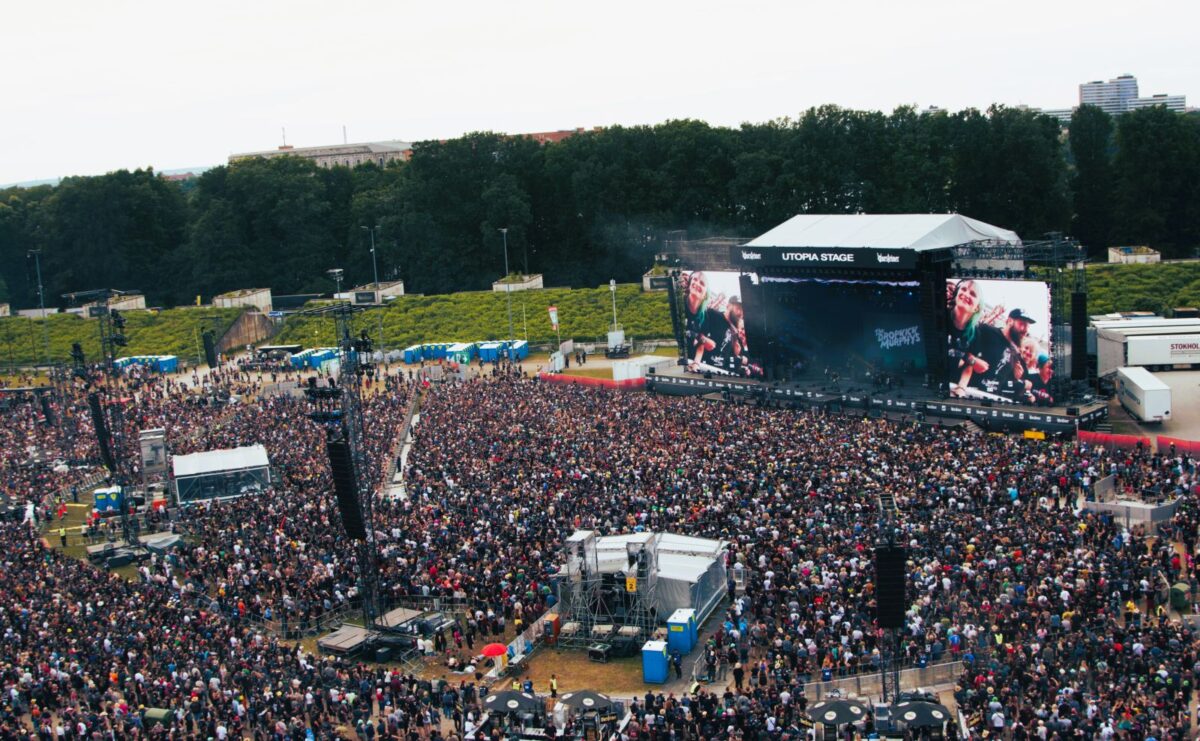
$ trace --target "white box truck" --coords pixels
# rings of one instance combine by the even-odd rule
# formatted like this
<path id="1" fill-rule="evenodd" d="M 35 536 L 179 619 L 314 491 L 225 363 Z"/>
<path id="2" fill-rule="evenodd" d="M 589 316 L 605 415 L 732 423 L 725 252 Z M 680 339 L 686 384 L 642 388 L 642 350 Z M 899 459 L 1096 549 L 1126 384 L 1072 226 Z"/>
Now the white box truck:
<path id="1" fill-rule="evenodd" d="M 1146 369 L 1139 367 L 1122 367 L 1117 370 L 1117 394 L 1122 405 L 1139 420 L 1150 423 L 1160 423 L 1170 417 L 1171 396 L 1169 387 Z"/>

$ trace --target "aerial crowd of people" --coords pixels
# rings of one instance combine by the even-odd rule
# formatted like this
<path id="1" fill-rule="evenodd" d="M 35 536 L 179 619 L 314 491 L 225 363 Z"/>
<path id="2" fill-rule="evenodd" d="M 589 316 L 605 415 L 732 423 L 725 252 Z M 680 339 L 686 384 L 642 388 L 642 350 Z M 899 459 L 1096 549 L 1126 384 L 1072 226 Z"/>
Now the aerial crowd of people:
<path id="1" fill-rule="evenodd" d="M 553 605 L 563 539 L 579 528 L 610 534 L 646 529 L 727 540 L 729 571 L 744 576 L 703 635 L 705 660 L 724 675 L 693 696 L 651 694 L 636 699 L 626 737 L 644 739 L 805 739 L 806 686 L 879 670 L 883 647 L 875 622 L 873 547 L 880 536 L 879 497 L 896 502 L 896 539 L 908 547 L 906 624 L 897 649 L 905 666 L 958 665 L 954 701 L 980 730 L 1012 738 L 1185 738 L 1192 726 L 1189 703 L 1200 674 L 1200 642 L 1162 596 L 1162 586 L 1181 583 L 1196 593 L 1193 559 L 1200 525 L 1195 459 L 1170 451 L 1101 449 L 1067 440 L 1035 441 L 930 425 L 550 384 L 513 372 L 429 385 L 403 370 L 383 371 L 363 386 L 365 477 L 380 492 L 373 509 L 383 601 L 443 596 L 467 607 L 440 648 L 452 666 L 487 637 L 507 635 Z M 443 682 L 385 666 L 312 653 L 276 626 L 313 627 L 323 616 L 358 604 L 356 553 L 338 515 L 321 429 L 291 372 L 227 366 L 204 377 L 139 375 L 126 380 L 122 393 L 132 452 L 137 430 L 163 426 L 173 454 L 262 443 L 280 478 L 263 494 L 187 507 L 170 518 L 188 545 L 170 557 L 153 556 L 132 579 L 105 572 L 66 554 L 44 528 L 99 459 L 81 384 L 54 398 L 53 425 L 32 395 L 15 398 L 0 414 L 0 488 L 13 502 L 35 501 L 39 521 L 0 524 L 0 738 L 335 738 L 459 738 L 478 721 L 484 687 L 468 672 Z M 1184 497 L 1174 519 L 1153 530 L 1079 508 L 1098 480 L 1107 477 L 1126 490 L 1155 489 Z M 410 406 L 421 402 L 400 495 L 384 496 Z M 167 722 L 149 727 L 147 708 L 168 709 Z"/>

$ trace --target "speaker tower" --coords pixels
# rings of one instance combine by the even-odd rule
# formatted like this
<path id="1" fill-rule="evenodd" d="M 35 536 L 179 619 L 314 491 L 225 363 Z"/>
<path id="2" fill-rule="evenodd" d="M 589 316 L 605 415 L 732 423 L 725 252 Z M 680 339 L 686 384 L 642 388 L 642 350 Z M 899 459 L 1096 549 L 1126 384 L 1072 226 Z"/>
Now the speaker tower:
<path id="1" fill-rule="evenodd" d="M 355 540 L 365 540 L 366 534 L 361 509 L 359 504 L 352 456 L 348 442 L 344 440 L 328 440 L 327 450 L 339 512 L 347 535 Z"/>
<path id="2" fill-rule="evenodd" d="M 880 628 L 898 629 L 904 627 L 904 615 L 907 608 L 906 599 L 906 584 L 905 571 L 908 551 L 902 546 L 881 546 L 875 547 L 877 621 Z"/>

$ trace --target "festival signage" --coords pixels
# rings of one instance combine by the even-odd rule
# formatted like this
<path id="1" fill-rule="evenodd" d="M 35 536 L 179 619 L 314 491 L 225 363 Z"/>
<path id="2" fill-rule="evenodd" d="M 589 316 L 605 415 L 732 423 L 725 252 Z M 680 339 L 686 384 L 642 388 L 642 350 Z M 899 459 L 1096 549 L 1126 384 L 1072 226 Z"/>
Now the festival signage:
<path id="1" fill-rule="evenodd" d="M 916 268 L 916 252 L 910 249 L 889 249 L 842 247 L 762 247 L 732 246 L 730 255 L 732 263 L 745 269 L 768 267 L 803 267 L 911 270 Z"/>

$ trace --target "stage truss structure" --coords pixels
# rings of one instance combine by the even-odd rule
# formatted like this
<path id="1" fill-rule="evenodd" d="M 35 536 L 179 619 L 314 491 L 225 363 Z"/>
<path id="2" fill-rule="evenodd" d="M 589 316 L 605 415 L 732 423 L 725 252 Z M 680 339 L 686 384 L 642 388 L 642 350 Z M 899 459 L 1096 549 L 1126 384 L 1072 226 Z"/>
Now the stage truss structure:
<path id="1" fill-rule="evenodd" d="M 657 624 L 658 543 L 660 535 L 656 533 L 644 533 L 625 544 L 624 563 L 615 570 L 601 570 L 597 537 L 594 531 L 577 531 L 563 543 L 564 574 L 558 585 L 561 623 L 558 645 L 565 648 L 587 648 L 596 644 L 608 644 L 623 638 L 633 641 L 638 647 L 653 634 Z"/>

